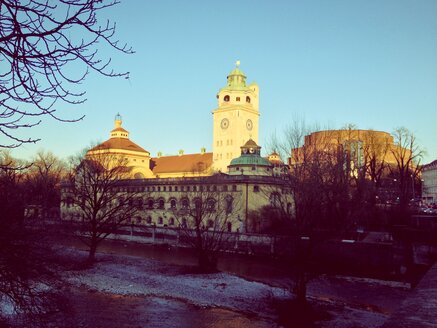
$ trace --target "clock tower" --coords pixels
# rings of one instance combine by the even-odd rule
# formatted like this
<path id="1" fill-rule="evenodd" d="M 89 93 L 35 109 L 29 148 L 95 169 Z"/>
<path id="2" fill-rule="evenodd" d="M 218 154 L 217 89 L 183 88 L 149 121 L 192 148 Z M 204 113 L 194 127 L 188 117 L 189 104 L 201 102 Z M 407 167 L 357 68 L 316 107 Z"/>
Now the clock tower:
<path id="1" fill-rule="evenodd" d="M 217 95 L 218 107 L 212 111 L 213 117 L 213 162 L 214 170 L 223 172 L 227 172 L 227 167 L 232 159 L 240 155 L 240 148 L 250 139 L 258 143 L 259 105 L 259 88 L 257 84 L 253 83 L 246 85 L 246 77 L 243 72 L 239 69 L 240 62 L 237 60 L 235 69 L 231 71 L 227 77 L 227 85 L 219 90 Z"/>

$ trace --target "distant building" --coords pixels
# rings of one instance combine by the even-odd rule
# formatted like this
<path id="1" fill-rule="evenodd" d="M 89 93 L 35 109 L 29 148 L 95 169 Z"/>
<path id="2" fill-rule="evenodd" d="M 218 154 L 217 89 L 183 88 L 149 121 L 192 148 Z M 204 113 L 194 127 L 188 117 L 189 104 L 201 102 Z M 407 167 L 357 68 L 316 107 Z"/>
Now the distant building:
<path id="1" fill-rule="evenodd" d="M 389 164 L 395 164 L 396 160 L 393 154 L 395 147 L 393 137 L 391 134 L 381 131 L 354 129 L 340 129 L 338 130 L 326 130 L 314 132 L 305 136 L 303 147 L 297 148 L 291 150 L 291 156 L 289 162 L 292 165 L 297 164 L 303 160 L 303 152 L 322 151 L 336 151 L 341 148 L 348 155 L 350 160 L 355 167 L 361 167 L 372 157 L 384 161 Z"/>
<path id="2" fill-rule="evenodd" d="M 437 160 L 435 160 L 428 164 L 422 166 L 422 201 L 428 204 L 437 202 Z"/>

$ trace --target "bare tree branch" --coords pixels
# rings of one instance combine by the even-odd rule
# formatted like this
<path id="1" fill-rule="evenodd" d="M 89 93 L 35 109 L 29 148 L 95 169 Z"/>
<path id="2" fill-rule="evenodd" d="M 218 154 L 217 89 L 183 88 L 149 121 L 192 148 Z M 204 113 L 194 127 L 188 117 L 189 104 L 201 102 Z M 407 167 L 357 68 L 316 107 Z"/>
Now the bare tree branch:
<path id="1" fill-rule="evenodd" d="M 60 101 L 69 104 L 81 104 L 86 100 L 84 91 L 72 91 L 76 86 L 84 81 L 90 70 L 109 77 L 129 77 L 129 72 L 119 73 L 110 68 L 111 59 L 102 60 L 99 56 L 98 43 L 103 42 L 120 52 L 128 54 L 133 53 L 132 49 L 126 45 L 120 45 L 118 40 L 114 39 L 116 24 L 107 21 L 102 25 L 98 18 L 100 12 L 117 4 L 118 0 L 61 0 L 54 4 L 50 1 L 26 0 L 28 1 L 4 0 L 0 2 L 0 134 L 11 140 L 10 144 L 0 145 L 4 147 L 14 148 L 24 143 L 35 143 L 38 139 L 20 137 L 12 132 L 18 129 L 34 127 L 42 121 L 36 117 L 48 116 L 63 122 L 76 122 L 84 117 L 68 120 L 57 116 L 55 105 Z M 83 72 L 77 72 L 77 67 L 81 68 Z M 78 65 L 72 70 L 73 64 Z"/>

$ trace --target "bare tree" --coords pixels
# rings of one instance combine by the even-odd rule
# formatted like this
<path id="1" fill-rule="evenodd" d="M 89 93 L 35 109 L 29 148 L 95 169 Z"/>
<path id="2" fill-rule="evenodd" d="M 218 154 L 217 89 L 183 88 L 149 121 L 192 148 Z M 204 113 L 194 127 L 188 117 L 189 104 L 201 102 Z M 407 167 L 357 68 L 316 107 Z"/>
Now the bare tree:
<path id="1" fill-rule="evenodd" d="M 364 159 L 366 174 L 374 184 L 375 189 L 379 189 L 381 184 L 381 180 L 387 172 L 388 167 L 387 163 L 388 157 L 390 150 L 390 142 L 389 138 L 385 137 L 381 137 L 377 131 L 369 130 L 365 132 L 364 137 Z"/>
<path id="2" fill-rule="evenodd" d="M 50 152 L 47 152 L 40 150 L 32 160 L 26 172 L 25 180 L 26 192 L 26 199 L 27 205 L 37 206 L 38 215 L 44 218 L 53 217 L 54 213 L 50 213 L 55 209 L 59 210 L 60 202 L 60 183 L 62 178 L 66 176 L 66 164 Z M 37 213 L 31 213 L 35 215 Z"/>
<path id="3" fill-rule="evenodd" d="M 57 117 L 55 105 L 59 101 L 71 104 L 80 104 L 86 100 L 84 92 L 76 88 L 86 77 L 90 70 L 109 77 L 128 77 L 128 73 L 117 73 L 110 68 L 110 59 L 102 60 L 99 55 L 98 48 L 99 44 L 104 43 L 122 53 L 132 53 L 131 48 L 120 44 L 114 38 L 116 24 L 106 21 L 102 26 L 97 14 L 117 4 L 118 0 L 65 0 L 54 2 L 46 0 L 28 0 L 24 1 L 2 0 L 0 6 L 0 133 L 11 141 L 0 145 L 0 147 L 17 147 L 24 143 L 35 142 L 39 139 L 23 138 L 15 133 L 16 129 L 32 127 L 40 123 L 43 116 L 49 116 L 61 121 L 72 121 Z M 74 63 L 76 65 L 74 70 L 70 69 Z"/>
<path id="4" fill-rule="evenodd" d="M 180 202 L 180 209 L 174 212 L 180 227 L 180 232 L 184 239 L 196 252 L 198 259 L 198 267 L 201 272 L 210 272 L 216 270 L 218 253 L 223 245 L 230 236 L 224 232 L 229 230 L 233 218 L 240 202 L 225 191 L 219 190 L 221 186 L 217 182 L 218 177 L 213 176 L 202 178 L 200 184 L 192 185 L 190 191 L 186 192 Z"/>
<path id="5" fill-rule="evenodd" d="M 420 163 L 424 152 L 419 145 L 414 134 L 404 127 L 402 127 L 397 129 L 393 132 L 395 144 L 390 151 L 396 162 L 396 166 L 390 168 L 397 181 L 399 194 L 399 208 L 401 214 L 406 214 L 408 211 L 409 199 L 415 197 L 413 191 L 415 181 L 420 171 Z"/>
<path id="6" fill-rule="evenodd" d="M 53 250 L 45 243 L 46 239 L 44 234 L 29 227 L 24 219 L 25 194 L 24 177 L 27 166 L 15 159 L 7 152 L 0 152 L 0 303 L 0 323 L 6 322 L 4 310 L 9 304 L 14 314 L 19 314 L 30 320 L 23 325 L 28 326 L 36 326 L 40 323 L 41 315 L 54 306 L 52 302 L 52 293 L 57 281 L 51 257 Z"/>
<path id="7" fill-rule="evenodd" d="M 89 256 L 88 260 L 91 264 L 95 259 L 95 255 L 98 245 L 112 233 L 134 216 L 138 210 L 134 205 L 139 195 L 135 192 L 127 192 L 123 184 L 124 179 L 128 178 L 130 173 L 127 161 L 124 156 L 111 153 L 109 150 L 101 149 L 83 156 L 79 156 L 72 160 L 73 168 L 68 181 L 63 188 L 68 191 L 63 196 L 63 206 L 67 208 L 66 212 L 79 228 L 78 236 L 89 248 Z"/>
<path id="8" fill-rule="evenodd" d="M 292 223 L 291 234 L 294 238 L 293 252 L 289 255 L 296 272 L 294 290 L 299 304 L 306 304 L 306 287 L 311 275 L 311 267 L 317 264 L 314 250 L 329 238 L 336 237 L 354 227 L 353 215 L 358 209 L 358 204 L 354 204 L 357 188 L 363 175 L 356 159 L 357 145 L 353 133 L 354 127 L 350 125 L 341 130 L 330 130 L 320 131 L 317 126 L 313 128 L 309 127 L 303 120 L 294 120 L 284 133 L 284 138 L 276 143 L 275 150 L 281 149 L 283 158 L 285 159 L 291 150 L 290 167 L 290 175 L 284 181 L 291 192 L 294 204 L 293 211 L 282 210 L 282 213 L 289 213 L 289 218 Z"/>

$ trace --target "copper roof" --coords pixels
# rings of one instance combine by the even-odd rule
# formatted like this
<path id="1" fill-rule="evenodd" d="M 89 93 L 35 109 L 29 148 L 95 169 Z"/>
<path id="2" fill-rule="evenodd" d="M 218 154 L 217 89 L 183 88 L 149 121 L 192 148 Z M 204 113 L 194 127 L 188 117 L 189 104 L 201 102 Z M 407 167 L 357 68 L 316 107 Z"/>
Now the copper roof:
<path id="1" fill-rule="evenodd" d="M 136 144 L 128 139 L 124 138 L 111 138 L 106 141 L 91 149 L 89 150 L 92 151 L 104 149 L 112 149 L 127 150 L 139 152 L 144 152 L 149 153 L 141 147 Z"/>
<path id="2" fill-rule="evenodd" d="M 250 138 L 242 147 L 259 147 L 254 140 Z"/>
<path id="3" fill-rule="evenodd" d="M 152 158 L 150 162 L 150 167 L 153 173 L 157 174 L 161 173 L 186 172 L 202 172 L 210 168 L 212 164 L 213 160 L 212 153 L 199 153 L 193 154 L 168 156 L 164 156 L 157 158 Z"/>

